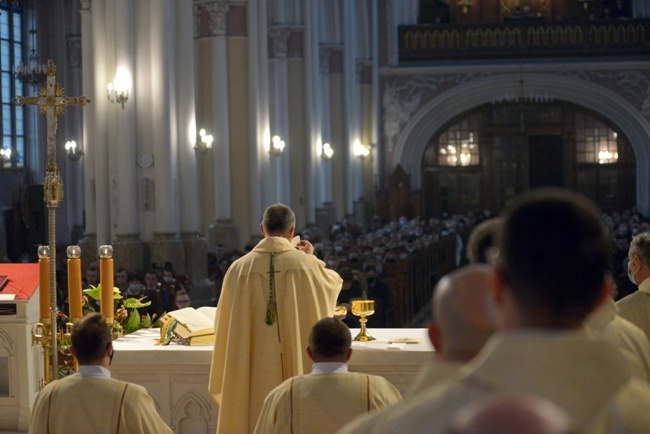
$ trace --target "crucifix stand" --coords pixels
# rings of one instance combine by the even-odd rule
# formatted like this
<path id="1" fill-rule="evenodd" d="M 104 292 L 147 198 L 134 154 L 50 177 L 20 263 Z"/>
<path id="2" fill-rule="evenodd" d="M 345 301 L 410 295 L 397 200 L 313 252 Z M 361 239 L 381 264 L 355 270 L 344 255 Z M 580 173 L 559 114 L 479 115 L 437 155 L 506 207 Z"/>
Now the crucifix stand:
<path id="1" fill-rule="evenodd" d="M 57 85 L 55 75 L 57 70 L 52 60 L 49 60 L 47 66 L 47 78 L 46 87 L 39 90 L 39 96 L 18 96 L 11 101 L 20 106 L 27 105 L 36 105 L 40 113 L 46 115 L 47 127 L 47 161 L 44 185 L 44 199 L 48 208 L 48 231 L 50 259 L 49 279 L 50 283 L 49 293 L 50 297 L 51 341 L 51 374 L 54 378 L 44 378 L 44 384 L 58 378 L 57 318 L 56 263 L 56 241 L 55 232 L 56 210 L 63 199 L 63 183 L 56 164 L 56 133 L 58 122 L 58 116 L 64 114 L 66 106 L 84 106 L 92 101 L 84 96 L 76 97 L 66 97 L 63 89 Z"/>

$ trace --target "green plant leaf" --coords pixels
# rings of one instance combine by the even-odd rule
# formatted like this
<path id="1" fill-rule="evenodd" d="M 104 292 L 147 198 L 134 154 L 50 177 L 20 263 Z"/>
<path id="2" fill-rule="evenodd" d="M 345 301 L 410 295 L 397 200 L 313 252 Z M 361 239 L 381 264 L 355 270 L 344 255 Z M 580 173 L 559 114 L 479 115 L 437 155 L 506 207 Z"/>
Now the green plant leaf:
<path id="1" fill-rule="evenodd" d="M 149 314 L 148 314 L 142 318 L 140 326 L 142 327 L 140 328 L 149 328 L 151 324 L 151 318 Z"/>
<path id="2" fill-rule="evenodd" d="M 101 289 L 99 284 L 97 287 L 90 285 L 92 287 L 88 289 L 84 289 L 83 292 L 95 300 L 100 300 L 101 296 Z"/>
<path id="3" fill-rule="evenodd" d="M 140 329 L 140 317 L 138 311 L 134 309 L 129 316 L 124 328 L 124 333 L 127 334 L 132 333 Z"/>
<path id="4" fill-rule="evenodd" d="M 118 300 L 123 298 L 120 291 L 118 287 L 114 287 L 113 290 L 113 296 L 114 300 Z M 101 284 L 100 285 L 101 287 Z"/>
<path id="5" fill-rule="evenodd" d="M 125 308 L 134 309 L 145 307 L 151 305 L 151 301 L 143 301 L 147 298 L 146 296 L 139 299 L 133 298 L 128 298 L 123 301 L 123 304 Z"/>

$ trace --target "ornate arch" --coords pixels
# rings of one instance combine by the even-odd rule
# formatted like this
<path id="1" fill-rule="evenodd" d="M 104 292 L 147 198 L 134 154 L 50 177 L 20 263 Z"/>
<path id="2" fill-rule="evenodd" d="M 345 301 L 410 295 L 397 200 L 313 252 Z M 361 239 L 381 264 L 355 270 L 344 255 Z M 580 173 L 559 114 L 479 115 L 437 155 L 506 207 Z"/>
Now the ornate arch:
<path id="1" fill-rule="evenodd" d="M 0 380 L 8 385 L 8 397 L 14 397 L 14 389 L 17 385 L 14 372 L 16 364 L 14 350 L 14 344 L 10 335 L 5 330 L 0 330 L 0 359 L 6 359 L 6 366 L 7 369 L 0 371 Z M 5 363 L 0 363 L 0 366 L 5 365 Z"/>
<path id="2" fill-rule="evenodd" d="M 647 166 L 650 156 L 650 123 L 637 108 L 613 90 L 592 82 L 564 75 L 541 73 L 525 73 L 524 94 L 537 94 L 552 93 L 555 100 L 569 102 L 595 112 L 610 120 L 628 138 L 636 156 L 636 177 L 637 205 L 644 214 L 650 213 L 650 171 Z M 491 102 L 495 95 L 503 93 L 517 94 L 521 92 L 518 74 L 503 74 L 474 80 L 444 92 L 434 98 L 420 109 L 405 126 L 397 144 L 395 165 L 400 164 L 410 171 L 412 187 L 417 189 L 421 188 L 421 176 L 420 163 L 429 140 L 438 130 L 455 117 L 478 106 Z"/>
<path id="3" fill-rule="evenodd" d="M 8 356 L 12 357 L 14 354 L 13 341 L 10 335 L 3 330 L 0 330 L 0 355 L 5 352 Z"/>
<path id="4" fill-rule="evenodd" d="M 171 411 L 171 422 L 172 428 L 177 429 L 184 418 L 194 419 L 199 422 L 203 422 L 207 428 L 207 432 L 214 432 L 216 429 L 211 417 L 211 407 L 212 403 L 207 400 L 200 394 L 193 390 L 188 390 L 175 404 Z"/>

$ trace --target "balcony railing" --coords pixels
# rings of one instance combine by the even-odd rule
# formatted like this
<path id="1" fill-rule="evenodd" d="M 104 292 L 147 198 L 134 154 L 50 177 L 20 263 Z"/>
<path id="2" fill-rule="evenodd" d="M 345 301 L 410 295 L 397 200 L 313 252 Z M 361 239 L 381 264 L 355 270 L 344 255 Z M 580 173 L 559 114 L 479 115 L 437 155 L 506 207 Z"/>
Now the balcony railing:
<path id="1" fill-rule="evenodd" d="M 650 20 L 592 21 L 581 23 L 551 23 L 534 20 L 520 20 L 488 25 L 412 25 L 399 27 L 399 48 L 400 62 L 425 62 L 437 60 L 536 57 L 587 57 L 620 56 L 640 56 L 650 54 Z"/>

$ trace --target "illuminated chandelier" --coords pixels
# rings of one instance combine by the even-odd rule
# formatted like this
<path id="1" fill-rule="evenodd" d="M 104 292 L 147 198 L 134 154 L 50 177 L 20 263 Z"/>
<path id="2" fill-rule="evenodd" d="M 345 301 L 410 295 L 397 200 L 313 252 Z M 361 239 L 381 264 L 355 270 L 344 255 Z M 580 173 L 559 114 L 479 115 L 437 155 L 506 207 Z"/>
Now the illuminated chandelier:
<path id="1" fill-rule="evenodd" d="M 26 63 L 21 60 L 14 68 L 13 74 L 15 78 L 20 80 L 25 85 L 31 85 L 37 87 L 45 81 L 47 74 L 47 64 L 39 63 L 36 48 L 36 38 L 37 32 L 34 21 L 35 19 L 34 5 L 32 3 L 31 8 L 31 17 L 32 23 L 29 32 L 31 39 L 31 47 L 28 58 Z"/>

